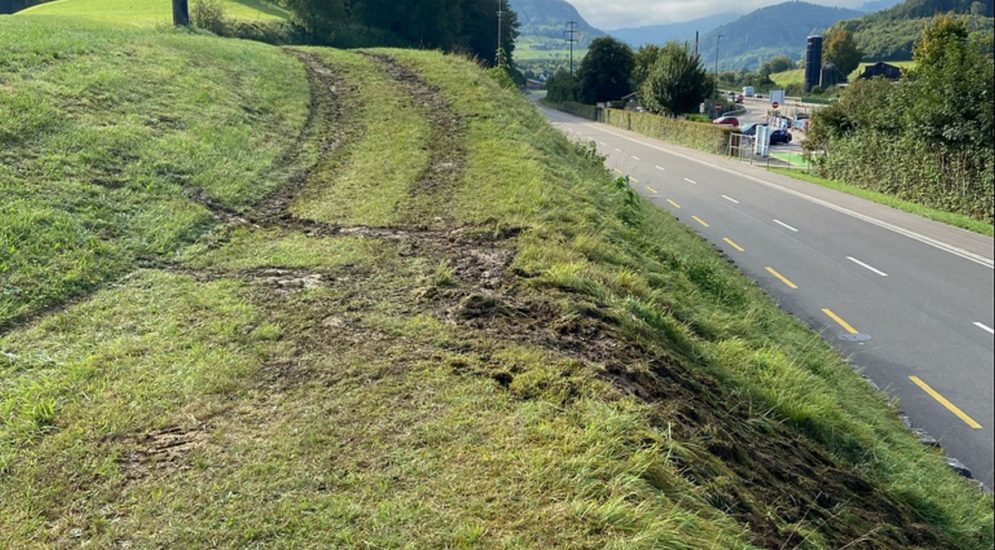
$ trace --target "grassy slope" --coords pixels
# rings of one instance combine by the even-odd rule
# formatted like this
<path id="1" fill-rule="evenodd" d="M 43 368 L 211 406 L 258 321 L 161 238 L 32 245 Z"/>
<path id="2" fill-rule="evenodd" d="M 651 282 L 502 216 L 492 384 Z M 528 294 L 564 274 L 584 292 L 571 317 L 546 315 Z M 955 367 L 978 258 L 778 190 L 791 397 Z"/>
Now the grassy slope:
<path id="1" fill-rule="evenodd" d="M 0 48 L 3 92 L 0 96 L 0 183 L 5 197 L 0 209 L 0 272 L 5 290 L 0 297 L 0 328 L 17 319 L 83 293 L 133 268 L 137 258 L 167 255 L 197 238 L 210 224 L 209 212 L 186 196 L 196 189 L 235 209 L 258 200 L 287 176 L 274 162 L 294 142 L 304 122 L 308 92 L 302 68 L 279 51 L 256 44 L 190 36 L 174 32 L 155 33 L 94 27 L 65 19 L 14 16 L 1 19 Z"/>
<path id="2" fill-rule="evenodd" d="M 28 8 L 20 12 L 18 16 L 63 16 L 137 26 L 163 25 L 171 23 L 171 13 L 168 8 L 168 4 L 155 0 L 57 0 Z M 226 15 L 236 19 L 261 21 L 286 19 L 290 14 L 286 10 L 263 0 L 222 0 Z"/>
<path id="3" fill-rule="evenodd" d="M 340 105 L 307 134 L 331 141 L 322 156 L 289 207 L 307 222 L 280 215 L 216 228 L 175 257 L 176 263 L 138 271 L 79 304 L 11 330 L 0 343 L 0 545 L 65 544 L 74 541 L 174 546 L 315 545 L 678 548 L 839 547 L 862 536 L 881 547 L 991 547 L 992 500 L 973 491 L 906 432 L 889 407 L 816 336 L 780 311 L 694 234 L 614 183 L 600 162 L 572 146 L 517 96 L 504 91 L 469 62 L 432 53 L 388 51 L 396 63 L 347 52 L 315 50 L 331 68 Z M 201 60 L 192 79 L 223 61 L 235 73 L 266 57 L 277 68 L 292 59 L 268 48 L 229 58 L 225 51 L 253 45 L 164 33 L 46 32 L 20 22 L 3 30 L 25 51 L 23 64 L 52 57 L 50 42 L 99 43 L 110 53 L 138 42 L 170 52 L 196 48 Z M 39 61 L 14 82 L 53 102 L 76 75 L 53 79 Z M 265 171 L 259 185 L 214 187 L 214 195 L 248 211 L 274 183 Z M 45 182 L 33 165 L 38 152 L 5 160 L 5 171 Z M 12 208 L 26 210 L 60 195 L 39 184 L 46 193 L 26 193 Z M 282 89 L 299 90 L 305 83 L 299 67 L 274 80 Z M 115 95 L 103 106 L 145 113 L 128 95 Z M 265 94 L 267 81 L 239 81 L 238 94 Z M 134 160 L 124 165 L 125 188 L 143 180 Z M 141 71 L 141 56 L 123 56 L 115 71 Z M 288 91 L 282 108 L 299 114 L 306 100 Z M 190 160 L 210 171 L 214 155 L 196 155 Z M 371 166 L 371 149 L 397 161 Z M 31 257 L 49 263 L 53 254 L 36 246 Z M 398 113 L 396 125 L 385 124 L 385 108 Z M 72 136 L 74 126 L 60 126 L 49 133 Z M 272 142 L 283 134 L 260 132 Z"/>

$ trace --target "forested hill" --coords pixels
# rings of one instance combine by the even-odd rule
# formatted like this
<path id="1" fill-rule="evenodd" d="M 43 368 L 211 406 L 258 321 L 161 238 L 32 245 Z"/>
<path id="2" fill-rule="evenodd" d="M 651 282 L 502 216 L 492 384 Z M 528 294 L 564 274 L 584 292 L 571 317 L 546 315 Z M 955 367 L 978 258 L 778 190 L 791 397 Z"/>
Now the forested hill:
<path id="1" fill-rule="evenodd" d="M 993 31 L 993 0 L 908 0 L 889 9 L 854 20 L 846 21 L 840 24 L 854 33 L 859 46 L 868 60 L 904 60 L 911 59 L 914 44 L 919 38 L 927 20 L 937 14 L 946 13 L 954 13 L 964 18 L 969 31 Z"/>
<path id="2" fill-rule="evenodd" d="M 787 55 L 793 58 L 799 58 L 803 55 L 806 43 L 806 37 L 814 32 L 821 32 L 842 20 L 859 17 L 862 13 L 858 11 L 812 4 L 805 2 L 787 2 L 754 11 L 730 23 L 717 28 L 705 35 L 701 44 L 702 59 L 708 63 L 714 63 L 716 56 L 716 37 L 721 35 L 719 46 L 720 66 L 725 69 L 756 68 L 769 59 L 778 55 Z"/>
<path id="3" fill-rule="evenodd" d="M 693 42 L 696 32 L 704 34 L 720 26 L 731 22 L 739 18 L 741 14 L 733 13 L 720 13 L 700 18 L 682 22 L 631 28 L 620 29 L 609 31 L 612 36 L 636 48 L 649 44 L 661 45 L 671 41 L 684 42 Z"/>
<path id="4" fill-rule="evenodd" d="M 574 6 L 564 0 L 510 0 L 510 6 L 516 13 L 521 26 L 520 31 L 522 37 L 536 41 L 554 39 L 561 40 L 565 38 L 565 32 L 568 22 L 573 21 L 577 22 L 577 28 L 582 46 L 586 46 L 592 39 L 605 35 L 605 33 L 589 24 L 577 10 Z"/>

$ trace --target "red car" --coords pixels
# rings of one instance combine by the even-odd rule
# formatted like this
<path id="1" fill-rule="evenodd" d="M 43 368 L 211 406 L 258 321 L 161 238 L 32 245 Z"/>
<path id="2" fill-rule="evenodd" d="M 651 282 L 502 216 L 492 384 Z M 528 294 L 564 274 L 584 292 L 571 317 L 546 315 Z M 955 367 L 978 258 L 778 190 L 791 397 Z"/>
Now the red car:
<path id="1" fill-rule="evenodd" d="M 723 125 L 727 125 L 737 127 L 740 125 L 739 121 L 736 117 L 728 116 L 724 116 L 713 120 L 713 124 Z"/>

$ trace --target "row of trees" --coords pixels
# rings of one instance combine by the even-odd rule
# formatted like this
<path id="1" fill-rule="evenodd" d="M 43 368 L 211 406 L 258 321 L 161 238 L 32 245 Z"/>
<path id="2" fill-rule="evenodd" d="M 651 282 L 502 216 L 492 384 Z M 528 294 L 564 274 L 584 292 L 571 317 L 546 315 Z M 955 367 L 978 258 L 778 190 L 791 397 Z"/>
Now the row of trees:
<path id="1" fill-rule="evenodd" d="M 689 50 L 688 46 L 672 42 L 662 47 L 653 45 L 645 46 L 635 52 L 627 45 L 608 36 L 593 41 L 575 77 L 562 69 L 547 82 L 548 98 L 553 102 L 576 101 L 593 103 L 619 100 L 635 91 L 639 92 L 643 106 L 654 112 L 675 115 L 697 111 L 701 101 L 714 95 L 716 89 L 715 80 L 705 70 L 699 57 Z"/>
<path id="2" fill-rule="evenodd" d="M 315 42 L 334 44 L 338 35 L 348 34 L 371 36 L 385 36 L 412 46 L 465 52 L 492 63 L 498 62 L 498 8 L 503 12 L 501 44 L 505 61 L 511 59 L 519 27 L 518 19 L 507 0 L 408 0 L 400 4 L 395 0 L 282 0 L 281 3 L 295 14 L 298 21 Z"/>
<path id="3" fill-rule="evenodd" d="M 855 83 L 848 87 L 837 102 L 815 113 L 806 147 L 825 154 L 818 157 L 826 175 L 936 207 L 964 213 L 992 222 L 995 217 L 993 190 L 995 163 L 993 102 L 995 98 L 995 63 L 992 31 L 971 34 L 963 21 L 950 16 L 939 16 L 927 27 L 914 52 L 916 67 L 896 85 L 882 79 Z"/>

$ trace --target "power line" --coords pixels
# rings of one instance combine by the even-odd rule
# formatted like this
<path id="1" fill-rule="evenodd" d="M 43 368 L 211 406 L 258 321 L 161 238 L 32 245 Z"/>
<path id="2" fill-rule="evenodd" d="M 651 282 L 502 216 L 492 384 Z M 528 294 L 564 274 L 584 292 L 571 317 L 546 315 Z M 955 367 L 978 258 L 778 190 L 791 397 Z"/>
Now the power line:
<path id="1" fill-rule="evenodd" d="M 568 41 L 570 52 L 570 74 L 573 75 L 574 71 L 574 45 L 578 42 L 577 35 L 580 31 L 577 29 L 578 23 L 577 21 L 568 21 L 568 29 L 564 32 L 567 36 L 566 40 Z"/>

